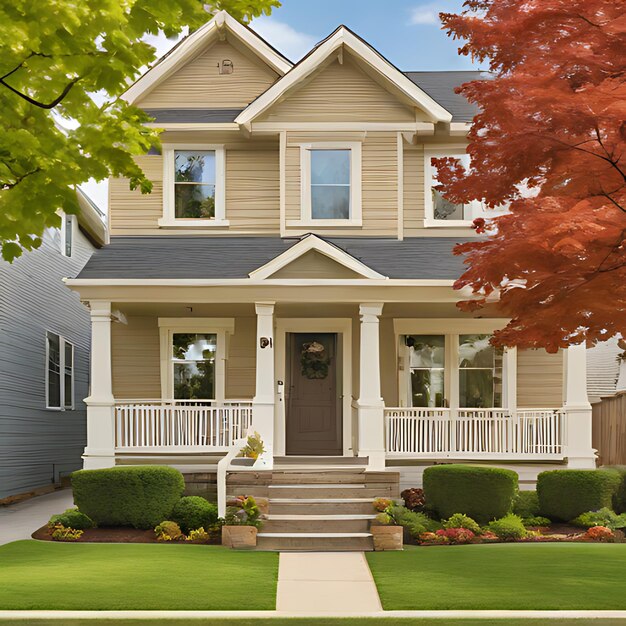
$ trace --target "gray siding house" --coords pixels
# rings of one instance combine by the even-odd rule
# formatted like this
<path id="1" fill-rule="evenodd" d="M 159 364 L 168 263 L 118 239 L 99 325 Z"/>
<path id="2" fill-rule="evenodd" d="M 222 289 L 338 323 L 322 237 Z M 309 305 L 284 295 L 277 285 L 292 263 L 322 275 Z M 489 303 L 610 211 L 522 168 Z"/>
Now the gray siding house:
<path id="1" fill-rule="evenodd" d="M 81 213 L 76 216 L 61 213 L 63 222 L 60 229 L 46 229 L 40 249 L 24 254 L 11 264 L 0 260 L 0 499 L 29 492 L 57 482 L 66 474 L 82 466 L 81 456 L 86 442 L 86 409 L 83 399 L 88 395 L 90 326 L 89 312 L 77 295 L 65 287 L 63 277 L 76 277 L 96 249 L 107 243 L 107 233 L 102 214 L 80 190 L 78 194 Z"/>

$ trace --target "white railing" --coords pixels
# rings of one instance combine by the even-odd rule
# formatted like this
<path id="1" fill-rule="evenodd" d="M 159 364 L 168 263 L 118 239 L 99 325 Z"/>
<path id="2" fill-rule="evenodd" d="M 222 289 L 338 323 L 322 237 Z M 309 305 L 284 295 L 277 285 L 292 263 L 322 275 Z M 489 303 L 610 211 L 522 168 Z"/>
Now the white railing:
<path id="1" fill-rule="evenodd" d="M 126 400 L 117 402 L 115 408 L 116 436 L 116 448 L 125 450 L 182 452 L 199 451 L 226 451 L 234 441 L 244 437 L 252 421 L 252 405 L 250 401 L 242 400 L 230 400 L 221 402 L 202 400 Z"/>
<path id="2" fill-rule="evenodd" d="M 557 459 L 563 457 L 564 428 L 563 410 L 559 409 L 520 409 L 514 412 L 504 409 L 460 409 L 454 410 L 442 408 L 385 408 L 385 421 L 387 456 L 423 458 L 530 459 Z"/>

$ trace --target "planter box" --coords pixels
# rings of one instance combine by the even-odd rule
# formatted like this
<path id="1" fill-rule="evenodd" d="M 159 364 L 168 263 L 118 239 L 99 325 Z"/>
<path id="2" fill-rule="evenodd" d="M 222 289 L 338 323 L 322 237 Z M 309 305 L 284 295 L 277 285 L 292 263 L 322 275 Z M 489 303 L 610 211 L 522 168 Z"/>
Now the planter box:
<path id="1" fill-rule="evenodd" d="M 231 460 L 231 466 L 237 466 L 252 467 L 256 461 L 256 458 L 244 457 L 236 457 Z"/>
<path id="2" fill-rule="evenodd" d="M 252 526 L 246 526 L 242 525 L 230 526 L 226 525 L 222 527 L 222 545 L 236 549 L 251 549 L 256 547 L 257 543 L 257 528 Z"/>
<path id="3" fill-rule="evenodd" d="M 403 550 L 403 526 L 379 526 L 373 525 L 371 529 L 375 551 Z"/>

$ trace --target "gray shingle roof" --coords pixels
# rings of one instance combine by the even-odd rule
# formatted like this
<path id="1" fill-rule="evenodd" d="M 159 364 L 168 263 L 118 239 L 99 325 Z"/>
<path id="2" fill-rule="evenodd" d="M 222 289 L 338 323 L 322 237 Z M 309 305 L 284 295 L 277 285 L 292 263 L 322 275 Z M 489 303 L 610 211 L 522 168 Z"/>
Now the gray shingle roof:
<path id="1" fill-rule="evenodd" d="M 201 108 L 152 109 L 148 108 L 143 110 L 153 118 L 155 123 L 223 123 L 234 122 L 235 119 L 243 109 L 239 108 Z"/>
<path id="2" fill-rule="evenodd" d="M 470 122 L 479 111 L 478 107 L 470 103 L 462 96 L 454 92 L 455 88 L 466 82 L 477 80 L 488 80 L 491 76 L 488 72 L 476 71 L 412 71 L 403 73 L 438 103 L 451 113 L 455 122 Z"/>
<path id="3" fill-rule="evenodd" d="M 247 278 L 249 273 L 265 264 L 297 243 L 299 239 L 282 239 L 278 237 L 226 237 L 155 236 L 151 237 L 112 237 L 110 244 L 95 252 L 77 278 L 193 279 L 230 278 Z M 452 255 L 453 246 L 468 239 L 440 237 L 396 239 L 367 237 L 345 237 L 325 239 L 384 276 L 400 279 L 456 279 L 463 270 L 462 258 Z"/>

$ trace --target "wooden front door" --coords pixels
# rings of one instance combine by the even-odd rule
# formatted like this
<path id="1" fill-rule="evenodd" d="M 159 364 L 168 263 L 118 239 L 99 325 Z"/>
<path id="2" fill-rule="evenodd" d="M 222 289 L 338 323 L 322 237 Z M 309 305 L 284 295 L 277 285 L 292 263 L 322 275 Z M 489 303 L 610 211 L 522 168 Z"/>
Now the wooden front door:
<path id="1" fill-rule="evenodd" d="M 342 432 L 341 401 L 339 395 L 337 353 L 337 333 L 290 333 L 287 337 L 287 369 L 288 373 L 286 407 L 286 454 L 291 455 L 343 455 Z"/>

